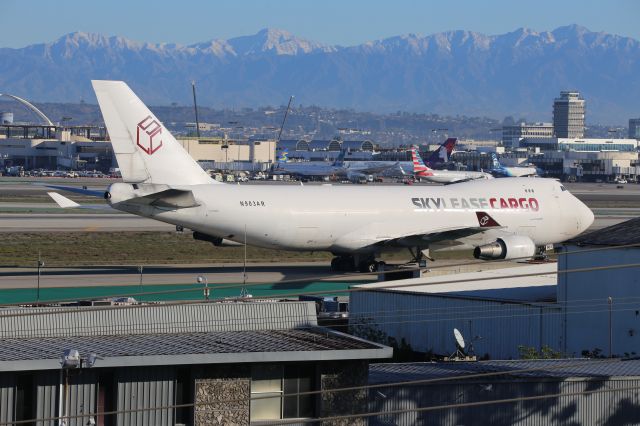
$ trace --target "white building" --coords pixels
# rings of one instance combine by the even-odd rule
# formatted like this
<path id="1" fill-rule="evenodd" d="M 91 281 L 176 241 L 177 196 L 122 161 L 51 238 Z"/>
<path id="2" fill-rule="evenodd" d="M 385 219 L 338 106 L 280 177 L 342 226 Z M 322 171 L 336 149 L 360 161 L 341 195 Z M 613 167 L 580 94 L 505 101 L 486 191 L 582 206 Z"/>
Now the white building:
<path id="1" fill-rule="evenodd" d="M 558 275 L 557 303 L 565 313 L 562 321 L 564 344 L 560 349 L 566 353 L 579 355 L 585 350 L 593 352 L 596 348 L 601 350 L 603 355 L 613 354 L 618 356 L 640 354 L 640 277 L 637 266 L 607 269 L 624 265 L 640 265 L 640 217 L 590 233 L 572 240 L 563 246 L 564 255 L 559 256 L 558 270 L 574 270 L 586 269 L 586 272 L 575 272 Z M 587 270 L 593 268 L 605 268 L 597 270 Z"/>
<path id="2" fill-rule="evenodd" d="M 571 357 L 597 353 L 608 355 L 610 340 L 612 355 L 640 354 L 640 276 L 636 265 L 640 264 L 640 218 L 593 232 L 564 245 L 557 263 L 506 268 L 444 276 L 436 276 L 355 286 L 361 290 L 353 292 L 350 301 L 350 325 L 364 336 L 411 346 L 411 350 L 447 356 L 456 351 L 453 328 L 461 331 L 477 356 L 493 359 L 511 359 L 520 357 L 520 346 L 540 351 L 545 346 L 559 354 Z M 599 270 L 580 271 L 592 268 L 603 268 Z M 632 265 L 622 269 L 616 265 Z"/>
<path id="3" fill-rule="evenodd" d="M 540 138 L 533 138 L 527 137 L 520 141 L 521 146 L 529 148 L 539 148 L 543 151 L 577 151 L 588 152 L 611 151 L 636 152 L 638 147 L 638 140 L 634 139 L 620 139 L 598 138 L 560 138 L 556 137 Z"/>
<path id="4" fill-rule="evenodd" d="M 579 92 L 575 91 L 562 91 L 559 98 L 555 98 L 553 106 L 553 120 L 554 136 L 562 138 L 583 138 L 585 126 L 585 100 L 581 97 Z"/>
<path id="5" fill-rule="evenodd" d="M 554 134 L 553 124 L 549 123 L 535 123 L 531 124 L 523 123 L 519 123 L 519 124 L 507 126 L 503 126 L 502 131 L 502 142 L 505 147 L 515 149 L 519 147 L 523 139 L 551 138 Z"/>
<path id="6" fill-rule="evenodd" d="M 382 336 L 406 343 L 415 351 L 448 356 L 456 351 L 453 328 L 460 330 L 468 341 L 473 344 L 475 354 L 493 359 L 519 358 L 519 345 L 537 348 L 545 346 L 556 348 L 561 345 L 559 307 L 555 304 L 556 264 L 543 264 L 493 269 L 484 271 L 435 276 L 354 286 L 366 290 L 353 292 L 350 298 L 350 325 L 363 337 Z M 525 278 L 508 278 L 519 274 L 540 274 Z"/>

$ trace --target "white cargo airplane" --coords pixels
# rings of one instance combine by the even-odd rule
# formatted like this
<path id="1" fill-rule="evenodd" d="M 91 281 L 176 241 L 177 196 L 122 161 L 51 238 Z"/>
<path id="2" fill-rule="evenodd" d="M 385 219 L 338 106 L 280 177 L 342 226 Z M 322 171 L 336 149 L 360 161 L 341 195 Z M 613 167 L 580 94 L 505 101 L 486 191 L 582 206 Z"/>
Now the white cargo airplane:
<path id="1" fill-rule="evenodd" d="M 331 252 L 336 256 L 332 262 L 333 270 L 372 270 L 377 267 L 376 256 L 384 250 L 402 247 L 415 251 L 416 257 L 433 243 L 451 242 L 462 247 L 475 248 L 476 257 L 486 259 L 503 259 L 534 256 L 540 247 L 574 237 L 589 227 L 594 217 L 590 210 L 555 180 L 522 178 L 472 181 L 450 186 L 428 187 L 351 186 L 235 185 L 216 182 L 201 168 L 123 81 L 92 81 L 124 182 L 111 184 L 104 196 L 112 208 L 194 230 L 194 237 L 220 244 L 226 240 L 277 249 Z"/>
<path id="2" fill-rule="evenodd" d="M 415 145 L 411 150 L 414 177 L 431 182 L 449 184 L 462 182 L 479 179 L 493 179 L 493 176 L 485 172 L 469 171 L 434 170 L 425 165 Z"/>

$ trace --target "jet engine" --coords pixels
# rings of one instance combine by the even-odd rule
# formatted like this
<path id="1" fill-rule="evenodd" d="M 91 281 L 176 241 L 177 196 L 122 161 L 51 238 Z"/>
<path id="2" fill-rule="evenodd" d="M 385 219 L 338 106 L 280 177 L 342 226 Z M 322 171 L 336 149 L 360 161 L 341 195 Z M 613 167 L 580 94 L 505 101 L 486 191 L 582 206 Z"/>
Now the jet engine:
<path id="1" fill-rule="evenodd" d="M 476 247 L 473 254 L 476 259 L 490 260 L 499 259 L 503 259 L 526 258 L 535 256 L 536 252 L 536 245 L 528 236 L 511 235 L 496 239 L 494 242 Z"/>

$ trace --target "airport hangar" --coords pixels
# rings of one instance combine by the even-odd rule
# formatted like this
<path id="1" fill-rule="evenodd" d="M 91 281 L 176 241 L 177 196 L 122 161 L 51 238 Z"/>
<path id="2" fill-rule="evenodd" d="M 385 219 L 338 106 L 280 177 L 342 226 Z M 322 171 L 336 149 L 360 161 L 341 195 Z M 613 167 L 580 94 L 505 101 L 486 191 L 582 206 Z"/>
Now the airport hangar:
<path id="1" fill-rule="evenodd" d="M 363 390 L 282 397 L 283 394 L 367 385 L 369 360 L 391 358 L 391 348 L 317 326 L 314 302 L 244 301 L 117 306 L 80 306 L 8 308 L 0 310 L 0 423 L 33 419 L 50 419 L 35 424 L 55 426 L 59 422 L 51 418 L 69 416 L 67 426 L 89 424 L 114 425 L 235 424 L 240 425 L 269 420 L 322 417 L 363 412 L 367 410 L 367 393 Z M 67 362 L 60 362 L 64 351 L 72 351 Z M 90 415 L 117 410 L 115 415 Z M 187 404 L 184 408 L 172 408 L 176 405 Z M 73 355 L 76 350 L 82 361 Z"/>
<path id="2" fill-rule="evenodd" d="M 350 326 L 358 330 L 358 335 L 386 342 L 391 337 L 399 346 L 402 342 L 416 352 L 449 355 L 456 352 L 453 328 L 460 330 L 477 357 L 491 359 L 516 359 L 521 357 L 521 349 L 532 349 L 540 352 L 546 347 L 562 356 L 602 355 L 635 356 L 640 353 L 640 273 L 640 217 L 586 234 L 563 244 L 559 250 L 558 263 L 544 263 L 444 276 L 430 276 L 397 281 L 376 283 L 357 285 L 350 298 Z M 579 269 L 605 268 L 601 270 L 579 271 Z M 614 268 L 618 265 L 635 265 L 634 267 Z"/>

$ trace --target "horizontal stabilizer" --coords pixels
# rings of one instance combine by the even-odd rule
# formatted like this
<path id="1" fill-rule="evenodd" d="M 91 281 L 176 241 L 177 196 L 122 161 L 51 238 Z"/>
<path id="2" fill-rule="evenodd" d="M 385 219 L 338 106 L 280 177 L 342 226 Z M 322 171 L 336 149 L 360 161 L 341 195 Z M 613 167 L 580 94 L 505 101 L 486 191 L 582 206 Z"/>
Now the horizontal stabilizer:
<path id="1" fill-rule="evenodd" d="M 67 209 L 74 209 L 97 210 L 111 210 L 110 206 L 106 204 L 92 205 L 83 205 L 79 204 L 60 194 L 55 192 L 46 192 L 56 203 L 60 208 Z"/>
<path id="2" fill-rule="evenodd" d="M 59 207 L 64 208 L 79 208 L 80 204 L 77 203 L 62 195 L 55 192 L 47 192 L 48 195 L 57 203 Z"/>
<path id="3" fill-rule="evenodd" d="M 133 198 L 126 200 L 126 203 L 149 205 L 156 207 L 174 209 L 196 207 L 200 205 L 195 199 L 192 192 L 188 190 L 170 189 L 165 190 L 138 197 Z"/>

